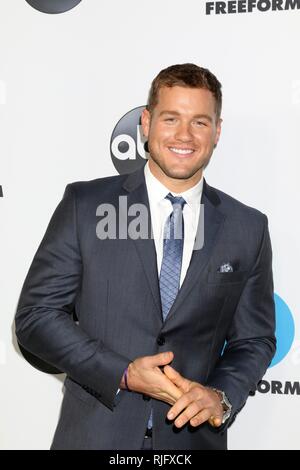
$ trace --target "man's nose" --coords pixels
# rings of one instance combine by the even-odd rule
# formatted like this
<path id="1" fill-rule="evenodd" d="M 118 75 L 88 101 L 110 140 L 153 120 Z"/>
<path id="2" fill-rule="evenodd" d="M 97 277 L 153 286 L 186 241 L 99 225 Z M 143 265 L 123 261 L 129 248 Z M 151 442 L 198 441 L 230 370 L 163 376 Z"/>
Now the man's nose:
<path id="1" fill-rule="evenodd" d="M 192 139 L 193 138 L 189 124 L 185 123 L 180 123 L 176 130 L 176 136 L 175 134 L 176 139 L 181 141 L 184 142 L 190 142 Z"/>

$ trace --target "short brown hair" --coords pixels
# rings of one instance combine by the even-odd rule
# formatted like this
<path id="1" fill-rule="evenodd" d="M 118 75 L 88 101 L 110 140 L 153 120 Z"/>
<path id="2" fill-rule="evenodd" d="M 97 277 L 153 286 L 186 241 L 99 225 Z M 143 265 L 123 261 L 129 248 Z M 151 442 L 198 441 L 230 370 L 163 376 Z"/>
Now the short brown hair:
<path id="1" fill-rule="evenodd" d="M 221 84 L 218 80 L 215 75 L 211 73 L 208 69 L 200 67 L 191 63 L 187 63 L 183 64 L 179 64 L 170 66 L 160 71 L 153 81 L 149 93 L 147 107 L 147 111 L 152 112 L 158 101 L 158 95 L 160 88 L 165 87 L 181 86 L 186 87 L 207 89 L 212 93 L 216 101 L 216 115 L 218 119 L 221 115 L 222 101 L 222 97 Z"/>

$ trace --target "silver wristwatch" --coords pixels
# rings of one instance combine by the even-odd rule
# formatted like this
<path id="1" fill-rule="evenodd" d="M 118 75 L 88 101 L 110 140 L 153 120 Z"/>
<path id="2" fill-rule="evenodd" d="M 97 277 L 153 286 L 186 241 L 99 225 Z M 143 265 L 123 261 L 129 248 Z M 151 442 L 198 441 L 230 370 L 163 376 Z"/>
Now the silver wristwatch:
<path id="1" fill-rule="evenodd" d="M 229 400 L 224 391 L 214 388 L 212 388 L 213 392 L 214 390 L 218 395 L 220 399 L 220 402 L 222 406 L 224 411 L 222 420 L 222 424 L 224 424 L 228 419 L 231 416 L 232 406 Z"/>

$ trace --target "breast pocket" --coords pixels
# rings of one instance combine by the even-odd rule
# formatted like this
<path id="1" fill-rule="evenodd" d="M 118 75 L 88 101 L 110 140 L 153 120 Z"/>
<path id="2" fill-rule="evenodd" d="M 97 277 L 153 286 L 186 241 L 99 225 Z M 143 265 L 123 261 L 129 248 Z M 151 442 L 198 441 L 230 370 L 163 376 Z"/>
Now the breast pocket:
<path id="1" fill-rule="evenodd" d="M 216 272 L 210 271 L 208 274 L 207 282 L 210 284 L 230 284 L 241 283 L 245 280 L 247 275 L 247 271 L 222 272 Z"/>

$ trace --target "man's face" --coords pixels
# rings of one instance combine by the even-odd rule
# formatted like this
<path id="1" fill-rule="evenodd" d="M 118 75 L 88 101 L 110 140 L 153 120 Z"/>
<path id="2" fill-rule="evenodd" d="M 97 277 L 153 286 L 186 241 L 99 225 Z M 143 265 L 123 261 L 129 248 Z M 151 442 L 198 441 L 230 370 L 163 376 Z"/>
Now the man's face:
<path id="1" fill-rule="evenodd" d="M 203 168 L 208 164 L 214 148 L 219 139 L 221 128 L 221 119 L 217 120 L 215 109 L 215 99 L 210 90 L 175 86 L 173 87 L 162 87 L 159 91 L 157 104 L 151 113 L 144 109 L 142 117 L 143 134 L 148 138 L 148 145 L 150 154 L 149 165 L 152 172 L 160 181 L 172 190 L 174 185 L 182 190 L 189 189 L 201 179 Z"/>

